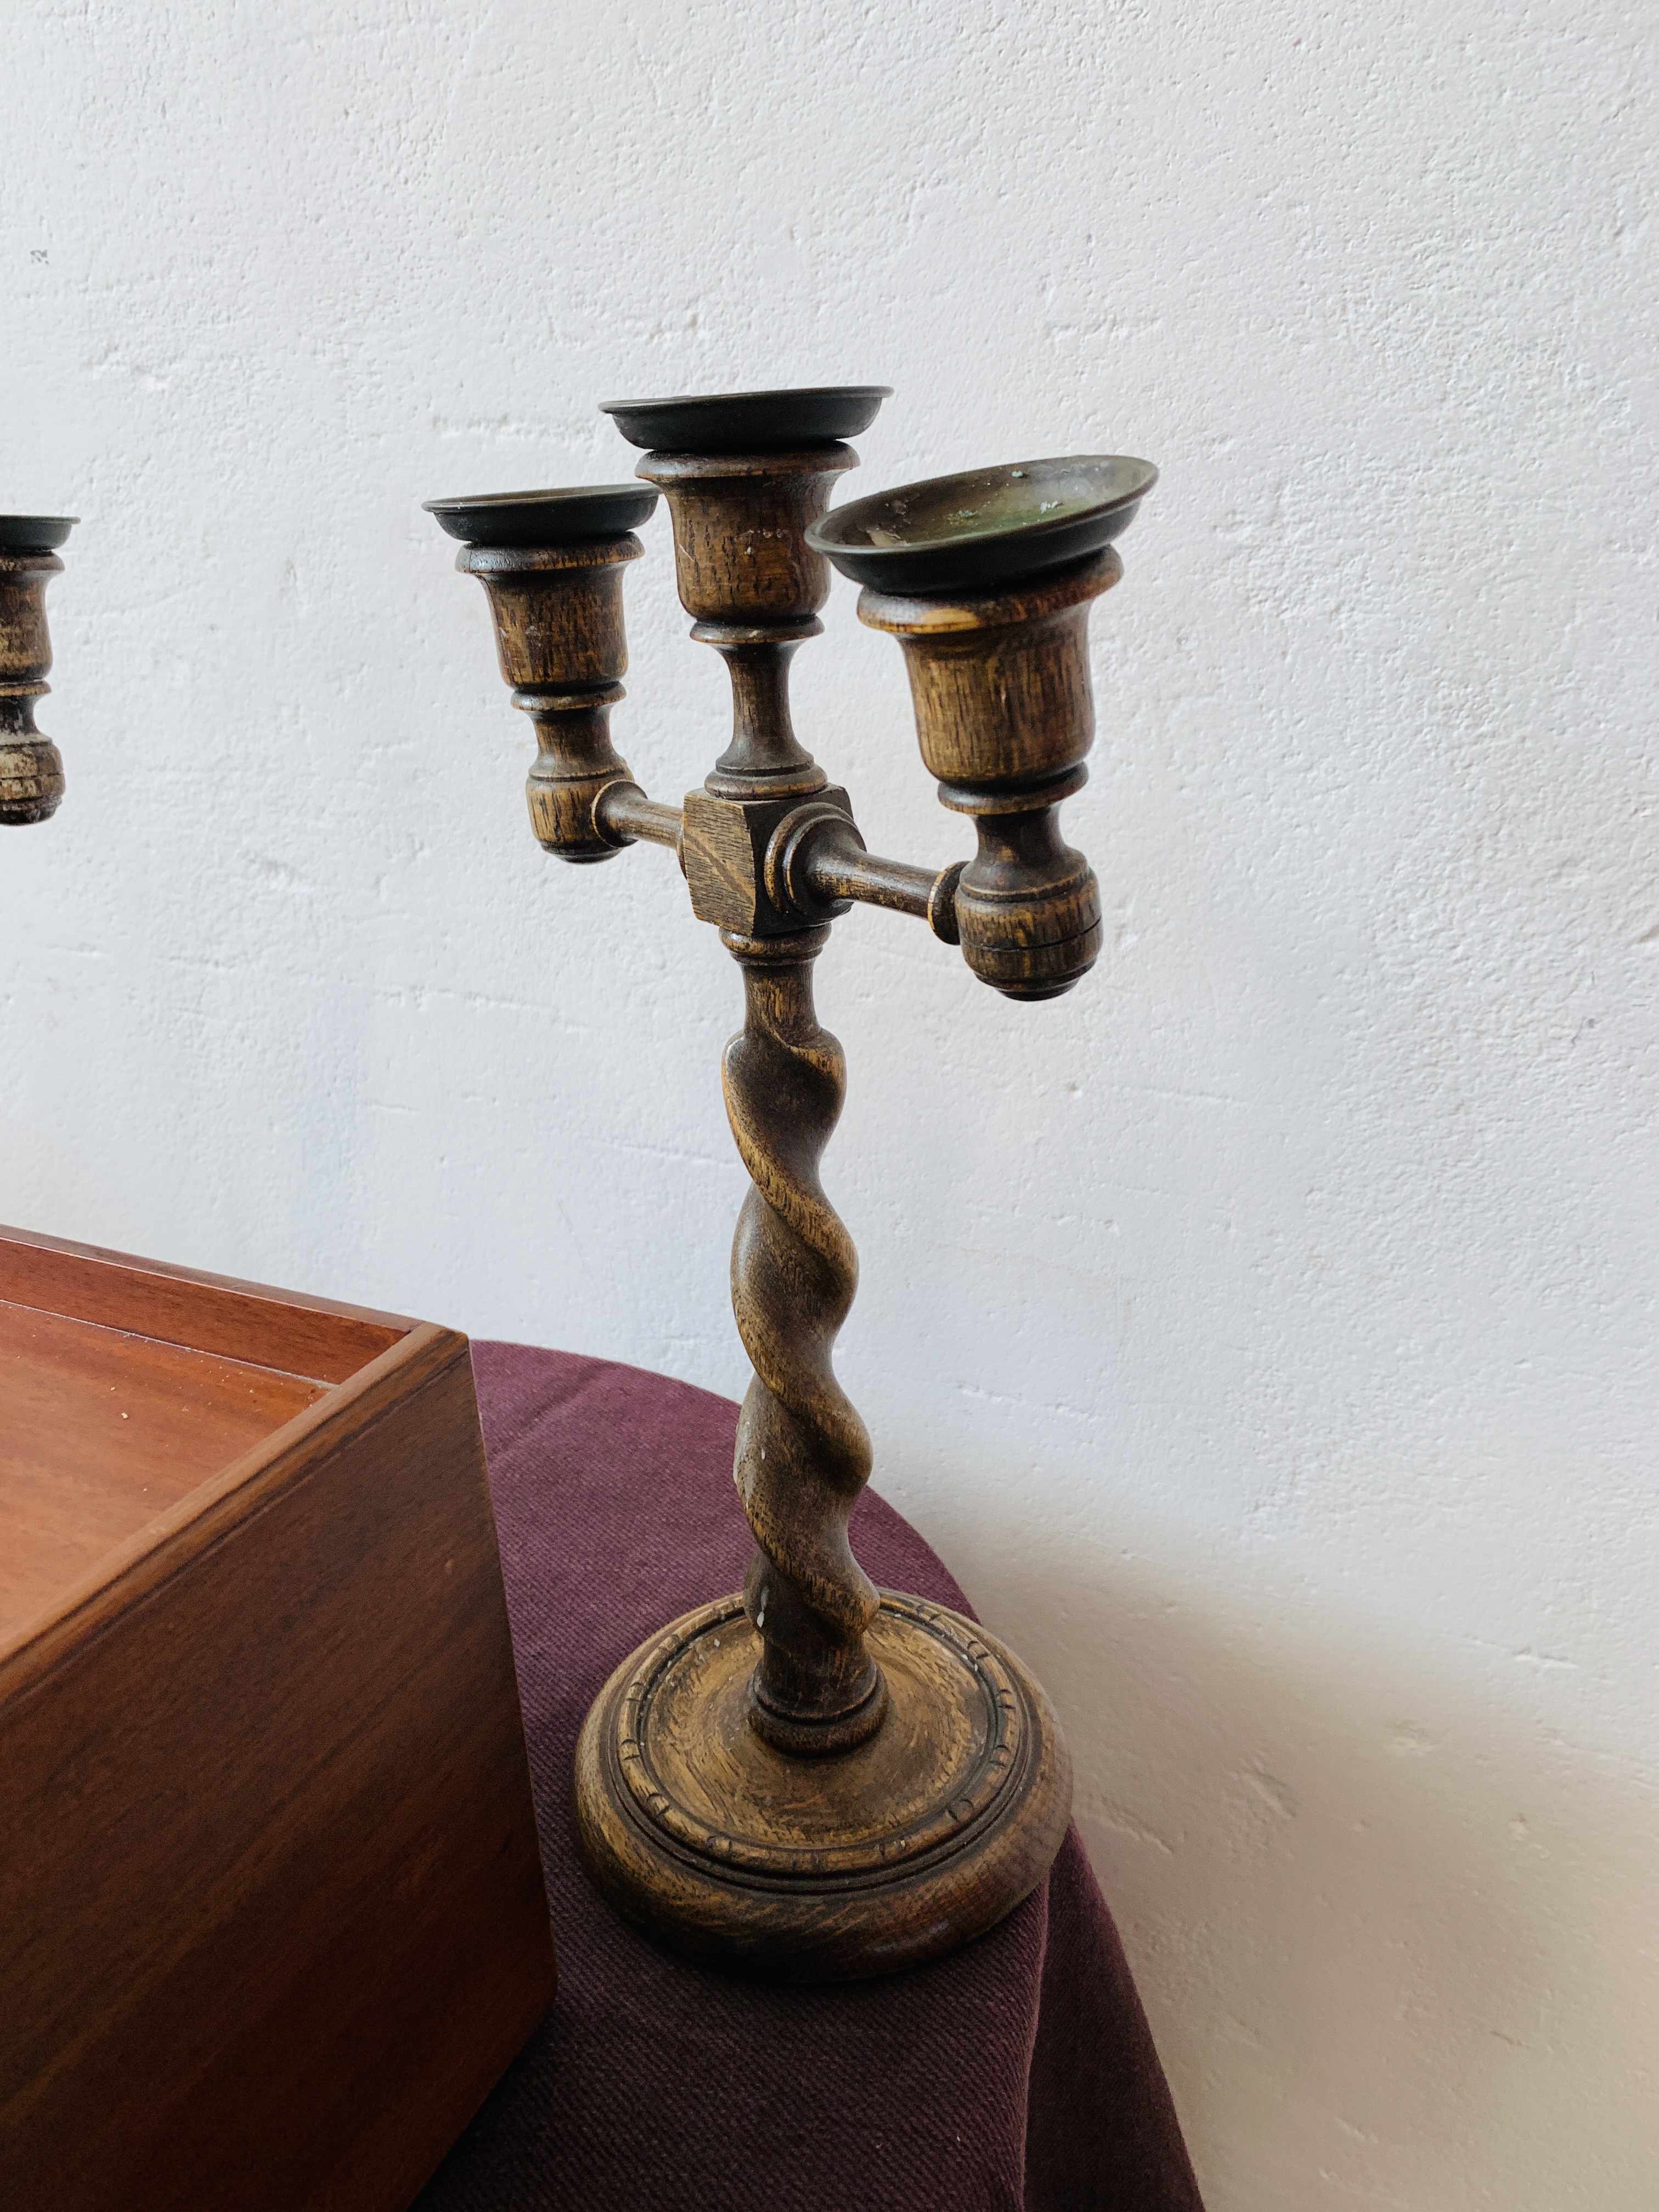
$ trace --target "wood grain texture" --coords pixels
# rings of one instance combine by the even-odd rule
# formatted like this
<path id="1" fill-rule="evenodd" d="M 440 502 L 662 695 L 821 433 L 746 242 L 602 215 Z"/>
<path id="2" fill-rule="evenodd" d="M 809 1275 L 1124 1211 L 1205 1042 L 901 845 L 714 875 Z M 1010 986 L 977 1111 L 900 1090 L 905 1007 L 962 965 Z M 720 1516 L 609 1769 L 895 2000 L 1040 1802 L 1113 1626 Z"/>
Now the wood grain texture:
<path id="1" fill-rule="evenodd" d="M 526 784 L 532 830 L 544 850 L 570 862 L 590 863 L 611 859 L 632 839 L 601 824 L 595 809 L 601 795 L 613 785 L 632 783 L 627 764 L 614 750 L 609 726 L 610 709 L 625 696 L 620 678 L 628 668 L 623 601 L 623 569 L 643 551 L 633 532 L 543 548 L 463 548 L 456 566 L 483 581 L 489 599 L 501 673 L 514 689 L 513 703 L 530 714 L 537 732 L 538 752 Z"/>
<path id="2" fill-rule="evenodd" d="M 678 593 L 684 609 L 698 622 L 772 626 L 813 624 L 830 592 L 828 562 L 806 544 L 803 532 L 826 511 L 836 477 L 859 465 L 857 453 L 846 443 L 831 442 L 800 449 L 742 456 L 650 453 L 638 465 L 636 474 L 665 492 L 671 509 Z"/>
<path id="3" fill-rule="evenodd" d="M 747 937 L 799 937 L 805 917 L 801 903 L 789 886 L 781 857 L 810 825 L 831 819 L 856 840 L 848 793 L 826 783 L 813 763 L 812 797 L 729 797 L 707 788 L 687 794 L 682 813 L 681 858 L 693 911 L 696 917 L 725 931 Z M 825 917 L 823 901 L 815 901 L 819 921 Z"/>
<path id="4" fill-rule="evenodd" d="M 64 790 L 63 763 L 57 746 L 36 729 L 33 702 L 51 689 L 46 678 L 52 663 L 44 594 L 50 578 L 63 572 L 64 563 L 54 552 L 0 553 L 0 824 L 25 825 L 48 819 L 57 810 Z"/>
<path id="5" fill-rule="evenodd" d="M 964 1617 L 918 1598 L 884 1593 L 868 1636 L 887 1693 L 884 1724 L 856 1747 L 829 1759 L 793 1757 L 746 1725 L 759 1640 L 738 1597 L 722 1600 L 675 1621 L 617 1669 L 585 1722 L 575 1762 L 580 1842 L 594 1879 L 619 1910 L 664 1944 L 696 1960 L 761 1978 L 792 1980 L 871 1978 L 939 1958 L 997 1923 L 1046 1874 L 1069 1821 L 1073 1778 L 1065 1741 L 1042 1688 L 1006 1647 Z"/>
<path id="6" fill-rule="evenodd" d="M 878 1601 L 848 1546 L 847 1522 L 872 1467 L 868 1431 L 833 1375 L 832 1346 L 857 1289 L 857 1253 L 820 1183 L 817 1162 L 841 1114 L 846 1080 L 842 1048 L 816 1020 L 811 964 L 830 935 L 826 927 L 786 939 L 724 938 L 744 973 L 745 1027 L 726 1047 L 723 1071 L 726 1113 L 752 1186 L 740 1212 L 731 1258 L 733 1313 L 754 1372 L 739 1417 L 733 1474 L 757 1547 L 745 1583 L 745 1603 L 761 1643 L 751 1691 L 750 1725 L 775 1747 L 814 1756 L 852 1746 L 880 1728 L 886 1700 L 882 1678 L 864 1643 Z"/>
<path id="7" fill-rule="evenodd" d="M 259 1370 L 276 1426 L 164 1508 L 0 1649 L 0 1851 L 8 1908 L 0 1919 L 0 2203 L 112 2212 L 116 2207 L 353 2208 L 388 2212 L 408 2203 L 546 2005 L 553 1962 L 501 1586 L 465 1338 L 407 1322 L 331 1387 Z M 191 1367 L 186 1348 L 42 1313 L 47 1340 L 101 1334 L 159 1384 L 148 1405 L 160 1420 Z M 228 1326 L 246 1329 L 249 1308 L 270 1307 L 279 1341 L 297 1314 L 314 1333 L 326 1311 L 240 1286 Z M 108 1263 L 88 1260 L 92 1304 L 111 1298 Z M 282 1422 L 283 1384 L 311 1401 Z M 337 1316 L 362 1355 L 363 1316 Z M 214 1353 L 233 1405 L 237 1370 Z"/>
<path id="8" fill-rule="evenodd" d="M 0 1647 L 42 1614 L 112 1549 L 325 1394 L 321 1382 L 9 1304 L 0 1307 Z"/>
<path id="9" fill-rule="evenodd" d="M 1102 940 L 1098 885 L 1088 862 L 1061 839 L 1058 805 L 1083 786 L 1095 724 L 1085 629 L 1092 600 L 1121 578 L 1121 561 L 1113 547 L 1007 591 L 921 598 L 862 591 L 858 611 L 866 624 L 896 636 L 904 650 L 921 754 L 945 805 L 975 818 L 979 848 L 955 884 L 954 920 L 969 968 L 1006 996 L 1046 1000 L 1071 988 L 1097 959 Z"/>
<path id="10" fill-rule="evenodd" d="M 626 673 L 627 659 L 622 599 L 623 568 L 642 555 L 643 546 L 631 532 L 544 548 L 464 547 L 455 562 L 460 572 L 477 576 L 485 585 L 494 624 L 501 676 L 515 690 L 562 692 L 608 687 Z"/>
<path id="11" fill-rule="evenodd" d="M 325 1382 L 341 1382 L 404 1337 L 416 1324 L 403 1317 L 260 1286 L 10 1227 L 0 1227 L 0 1297 L 11 1303 Z"/>

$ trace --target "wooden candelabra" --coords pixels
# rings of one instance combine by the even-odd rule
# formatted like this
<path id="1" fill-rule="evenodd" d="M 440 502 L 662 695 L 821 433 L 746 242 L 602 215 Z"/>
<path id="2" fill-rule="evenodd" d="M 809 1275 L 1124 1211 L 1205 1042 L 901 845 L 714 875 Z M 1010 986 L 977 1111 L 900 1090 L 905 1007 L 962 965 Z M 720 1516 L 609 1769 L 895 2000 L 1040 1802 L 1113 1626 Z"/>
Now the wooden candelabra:
<path id="1" fill-rule="evenodd" d="M 0 823 L 22 825 L 46 820 L 58 810 L 64 788 L 62 758 L 56 746 L 36 729 L 33 718 L 34 701 L 51 689 L 46 679 L 52 660 L 45 603 L 46 584 L 64 568 L 55 550 L 65 542 L 76 518 L 0 515 Z"/>
<path id="2" fill-rule="evenodd" d="M 845 1093 L 842 1048 L 815 1018 L 811 974 L 835 917 L 860 901 L 921 918 L 985 981 L 1012 998 L 1042 1000 L 1070 988 L 1096 960 L 1102 936 L 1094 873 L 1060 836 L 1058 805 L 1080 787 L 1094 726 L 1085 631 L 1091 602 L 1121 575 L 1114 547 L 1157 472 L 1122 456 L 1036 461 L 914 485 L 828 512 L 830 491 L 888 391 L 873 386 L 611 404 L 605 410 L 645 456 L 638 483 L 429 503 L 489 595 L 502 673 L 538 734 L 526 792 L 534 833 L 550 854 L 597 863 L 641 841 L 678 854 L 696 916 L 715 926 L 744 976 L 745 1023 L 724 1054 L 725 1103 L 752 1186 L 739 1214 L 731 1266 L 735 1318 L 755 1372 L 740 1416 L 733 1474 L 757 1544 L 744 1589 L 674 1621 L 620 1665 L 589 1711 L 577 1753 L 575 1820 L 586 1862 L 615 1905 L 664 1942 L 709 1963 L 798 1979 L 875 1975 L 945 1953 L 996 1923 L 1046 1873 L 1070 1816 L 1071 1763 L 1048 1699 L 1027 1668 L 988 1632 L 945 1607 L 873 1588 L 848 1548 L 848 1519 L 872 1468 L 868 1433 L 834 1376 L 830 1352 L 856 1286 L 856 1253 L 817 1176 Z M 936 872 L 868 854 L 847 798 L 795 738 L 787 701 L 789 661 L 821 628 L 830 562 L 862 586 L 860 618 L 898 638 L 906 655 L 921 751 L 945 805 L 974 817 L 979 848 L 971 860 Z M 647 799 L 612 745 L 608 722 L 626 665 L 621 580 L 660 490 L 669 501 L 680 600 L 732 676 L 733 735 L 703 784 L 677 807 Z"/>

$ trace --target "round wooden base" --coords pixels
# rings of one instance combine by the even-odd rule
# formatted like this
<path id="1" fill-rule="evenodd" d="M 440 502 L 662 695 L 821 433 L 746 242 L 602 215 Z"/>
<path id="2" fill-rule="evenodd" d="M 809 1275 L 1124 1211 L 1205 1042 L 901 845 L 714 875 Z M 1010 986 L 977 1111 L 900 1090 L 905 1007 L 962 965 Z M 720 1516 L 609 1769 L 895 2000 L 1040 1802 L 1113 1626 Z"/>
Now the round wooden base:
<path id="1" fill-rule="evenodd" d="M 598 1885 L 622 1912 L 668 1948 L 726 1971 L 803 1981 L 876 1976 L 942 1955 L 991 1928 L 1033 1888 L 1049 1867 L 1070 1819 L 1070 1757 L 1043 1690 L 1006 1647 L 961 1615 L 915 1597 L 885 1594 L 867 1640 L 889 1686 L 889 1712 L 877 1734 L 849 1751 L 819 1758 L 787 1755 L 767 1744 L 748 1723 L 747 1687 L 760 1644 L 736 1595 L 684 1615 L 623 1662 L 593 1703 L 579 1740 L 575 1772 L 575 1821 L 583 1855 Z"/>

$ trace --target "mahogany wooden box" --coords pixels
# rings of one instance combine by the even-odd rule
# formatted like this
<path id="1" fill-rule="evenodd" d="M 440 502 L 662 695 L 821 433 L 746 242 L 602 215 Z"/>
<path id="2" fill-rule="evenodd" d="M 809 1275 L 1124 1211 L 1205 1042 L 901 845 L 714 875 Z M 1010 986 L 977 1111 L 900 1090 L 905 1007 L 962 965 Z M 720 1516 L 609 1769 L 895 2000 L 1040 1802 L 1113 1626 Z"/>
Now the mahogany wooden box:
<path id="1" fill-rule="evenodd" d="M 64 2212 L 184 2207 L 193 2212 L 389 2212 L 408 2205 L 546 2008 L 556 1978 L 516 1684 L 466 1340 L 454 1332 L 0 1229 L 0 2205 Z"/>

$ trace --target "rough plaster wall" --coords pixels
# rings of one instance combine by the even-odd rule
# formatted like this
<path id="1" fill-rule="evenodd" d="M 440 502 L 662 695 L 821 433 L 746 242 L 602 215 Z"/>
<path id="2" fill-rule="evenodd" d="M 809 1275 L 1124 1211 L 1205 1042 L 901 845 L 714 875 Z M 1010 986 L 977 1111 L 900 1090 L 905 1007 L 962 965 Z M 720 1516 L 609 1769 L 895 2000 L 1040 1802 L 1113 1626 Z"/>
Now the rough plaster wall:
<path id="1" fill-rule="evenodd" d="M 1239 4 L 547 5 L 547 0 L 289 0 L 283 7 L 7 1 L 3 504 L 82 514 L 52 603 L 65 809 L 3 850 L 0 1214 L 55 1231 L 741 1386 L 725 1271 L 739 1183 L 715 1075 L 738 983 L 659 853 L 580 872 L 544 861 L 521 819 L 527 737 L 495 674 L 482 599 L 415 504 L 422 496 L 627 473 L 599 397 L 848 377 L 895 384 L 854 489 L 991 459 L 1083 448 L 1148 453 L 1165 469 L 1095 624 L 1103 740 L 1073 823 L 1106 887 L 1109 948 L 1094 978 L 1057 1006 L 1003 1004 L 915 926 L 860 913 L 822 965 L 821 1005 L 848 1048 L 853 1091 L 826 1173 L 866 1261 L 841 1366 L 878 1439 L 878 1475 L 1054 1689 L 1079 1753 L 1080 1816 L 1134 1959 L 1213 2212 L 1362 2206 L 1648 2212 L 1659 2197 L 1653 1518 L 1654 1023 L 1659 923 L 1644 751 L 1652 711 L 1654 14 L 1633 4 Z M 916 762 L 899 659 L 840 587 L 798 682 L 801 728 L 854 790 L 872 845 L 940 863 L 962 848 Z M 629 583 L 634 663 L 621 739 L 649 787 L 674 794 L 701 775 L 721 732 L 723 672 L 684 638 L 661 523 Z"/>

